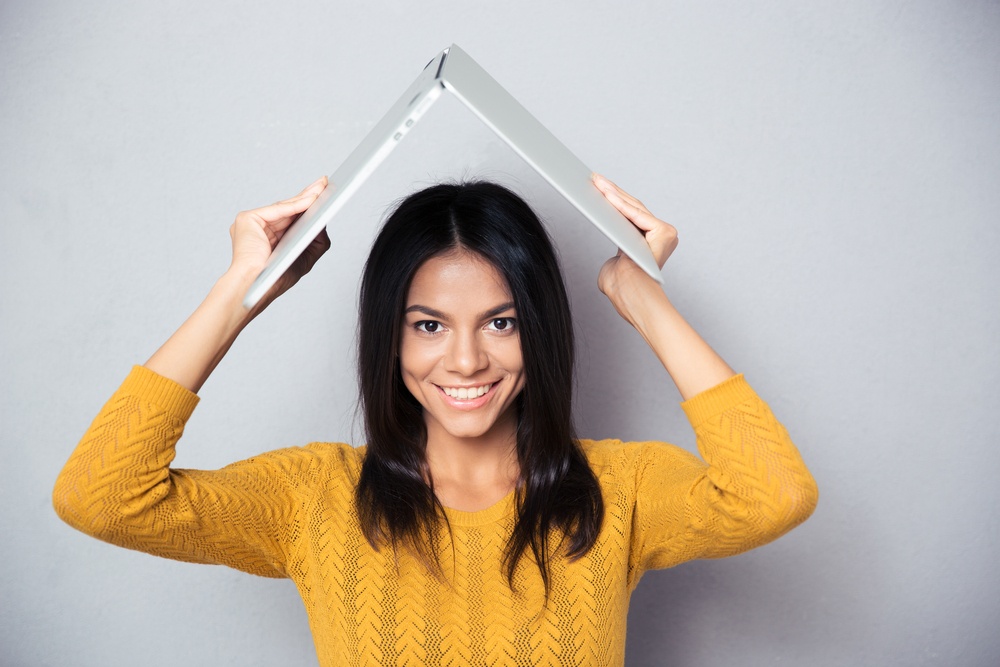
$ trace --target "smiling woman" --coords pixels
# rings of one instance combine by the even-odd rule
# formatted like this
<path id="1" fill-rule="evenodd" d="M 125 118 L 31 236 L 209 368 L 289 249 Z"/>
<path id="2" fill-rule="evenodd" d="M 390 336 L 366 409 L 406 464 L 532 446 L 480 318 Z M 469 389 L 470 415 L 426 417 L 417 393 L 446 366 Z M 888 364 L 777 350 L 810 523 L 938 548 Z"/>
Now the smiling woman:
<path id="1" fill-rule="evenodd" d="M 406 387 L 422 406 L 428 434 L 427 458 L 439 461 L 468 461 L 465 472 L 456 469 L 453 479 L 475 479 L 480 462 L 494 452 L 504 454 L 514 449 L 516 422 L 515 400 L 524 386 L 523 363 L 517 332 L 514 306 L 502 276 L 488 261 L 468 251 L 457 250 L 428 259 L 415 274 L 410 287 L 399 353 L 401 374 Z M 484 311 L 478 310 L 484 302 L 501 304 Z M 432 479 L 442 479 L 431 461 Z"/>
<path id="2" fill-rule="evenodd" d="M 510 588 L 522 553 L 530 547 L 548 596 L 551 528 L 569 538 L 569 557 L 585 553 L 597 536 L 603 511 L 600 486 L 572 434 L 571 419 L 573 348 L 568 299 L 551 241 L 534 212 L 517 195 L 494 183 L 434 186 L 406 199 L 386 222 L 374 245 L 361 282 L 359 368 L 369 441 L 356 496 L 362 528 L 373 547 L 403 539 L 431 571 L 443 577 L 437 549 L 442 524 L 450 524 L 445 507 L 462 511 L 486 509 L 516 490 L 518 518 L 504 550 L 504 564 Z"/>
<path id="3" fill-rule="evenodd" d="M 807 518 L 817 502 L 816 486 L 787 433 L 758 395 L 686 324 L 658 284 L 621 253 L 604 263 L 597 282 L 621 316 L 649 343 L 680 392 L 703 458 L 666 443 L 577 440 L 572 428 L 573 332 L 568 300 L 554 249 L 539 219 L 518 196 L 489 182 L 435 186 L 406 198 L 387 220 L 365 265 L 360 298 L 358 369 L 368 442 L 361 447 L 329 442 L 274 451 L 213 471 L 171 469 L 175 446 L 198 400 L 197 391 L 250 320 L 309 270 L 331 242 L 322 234 L 252 313 L 242 308 L 243 295 L 289 224 L 314 201 L 326 183 L 322 178 L 294 198 L 239 215 L 232 227 L 233 263 L 200 307 L 143 366 L 137 366 L 98 415 L 60 474 L 52 497 L 58 514 L 70 525 L 110 543 L 174 559 L 228 565 L 257 575 L 292 578 L 303 598 L 321 665 L 623 664 L 629 599 L 644 572 L 694 559 L 732 555 L 771 541 Z M 661 267 L 677 245 L 676 231 L 611 182 L 595 177 L 595 186 L 641 231 Z"/>

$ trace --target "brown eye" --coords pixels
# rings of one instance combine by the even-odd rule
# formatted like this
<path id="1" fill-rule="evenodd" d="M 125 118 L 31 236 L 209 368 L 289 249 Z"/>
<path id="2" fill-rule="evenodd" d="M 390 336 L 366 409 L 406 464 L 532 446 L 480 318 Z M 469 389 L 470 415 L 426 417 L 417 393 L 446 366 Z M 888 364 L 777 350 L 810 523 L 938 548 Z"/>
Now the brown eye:
<path id="1" fill-rule="evenodd" d="M 414 325 L 417 330 L 422 331 L 426 333 L 437 333 L 440 327 L 440 323 L 435 321 L 420 321 Z"/>
<path id="2" fill-rule="evenodd" d="M 514 318 L 496 318 L 491 321 L 490 326 L 490 330 L 506 332 L 514 329 L 515 323 Z"/>

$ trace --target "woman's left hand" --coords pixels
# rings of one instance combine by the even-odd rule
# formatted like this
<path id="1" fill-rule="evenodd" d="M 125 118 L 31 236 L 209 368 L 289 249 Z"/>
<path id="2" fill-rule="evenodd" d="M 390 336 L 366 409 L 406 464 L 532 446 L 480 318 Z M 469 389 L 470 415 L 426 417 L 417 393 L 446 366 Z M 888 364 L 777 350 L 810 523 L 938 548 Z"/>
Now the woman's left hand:
<path id="1" fill-rule="evenodd" d="M 619 211 L 638 228 L 643 235 L 659 267 L 662 268 L 667 260 L 678 244 L 677 230 L 671 225 L 655 217 L 642 202 L 627 193 L 605 177 L 595 174 L 593 178 L 594 184 Z M 620 314 L 628 320 L 632 319 L 627 311 L 626 300 L 628 293 L 636 289 L 654 287 L 659 291 L 659 286 L 636 264 L 620 250 L 616 255 L 605 262 L 600 271 L 598 282 L 599 288 L 612 302 Z"/>
<path id="2" fill-rule="evenodd" d="M 687 400 L 733 376 L 734 372 L 680 315 L 658 283 L 620 251 L 605 263 L 599 274 L 599 287 L 626 321 L 633 325 L 650 346 L 674 381 L 683 399 Z M 641 231 L 660 268 L 678 245 L 677 231 L 673 226 L 656 218 L 640 201 L 629 195 L 605 178 L 595 175 L 594 183 L 611 203 Z"/>

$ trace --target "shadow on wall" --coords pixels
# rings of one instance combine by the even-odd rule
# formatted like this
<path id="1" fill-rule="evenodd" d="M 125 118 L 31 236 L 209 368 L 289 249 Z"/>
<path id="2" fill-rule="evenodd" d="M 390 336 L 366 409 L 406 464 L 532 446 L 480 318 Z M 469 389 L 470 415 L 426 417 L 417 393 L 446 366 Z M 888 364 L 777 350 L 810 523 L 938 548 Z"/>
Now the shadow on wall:
<path id="1" fill-rule="evenodd" d="M 777 661 L 781 655 L 801 652 L 788 646 L 778 649 L 786 625 L 771 621 L 769 630 L 751 635 L 745 616 L 771 617 L 768 597 L 751 602 L 745 590 L 747 582 L 759 573 L 759 565 L 716 561 L 695 561 L 664 571 L 653 571 L 645 573 L 631 599 L 626 650 L 626 664 L 634 667 L 671 665 L 675 666 L 717 664 L 724 664 L 740 656 L 747 659 L 764 644 L 770 661 Z"/>
<path id="2" fill-rule="evenodd" d="M 867 656 L 870 661 L 855 663 L 878 665 L 898 650 L 888 630 L 899 610 L 892 607 L 893 592 L 886 585 L 894 553 L 891 544 L 873 552 L 869 545 L 878 542 L 862 512 L 857 513 L 851 529 L 856 539 L 848 543 L 838 541 L 844 532 L 828 525 L 836 520 L 837 510 L 851 501 L 833 487 L 822 497 L 816 513 L 806 523 L 775 543 L 729 559 L 691 561 L 670 569 L 645 572 L 631 598 L 625 661 L 631 667 L 670 665 L 674 667 L 740 664 L 841 664 L 844 655 Z M 863 563 L 863 567 L 845 569 L 844 560 Z M 822 475 L 817 475 L 822 494 Z"/>
<path id="3" fill-rule="evenodd" d="M 737 572 L 716 567 L 714 563 L 700 561 L 684 564 L 669 570 L 648 572 L 644 574 L 631 598 L 629 613 L 626 649 L 627 665 L 673 665 L 696 664 L 698 649 L 709 626 L 701 621 L 715 604 L 714 600 L 740 584 Z"/>

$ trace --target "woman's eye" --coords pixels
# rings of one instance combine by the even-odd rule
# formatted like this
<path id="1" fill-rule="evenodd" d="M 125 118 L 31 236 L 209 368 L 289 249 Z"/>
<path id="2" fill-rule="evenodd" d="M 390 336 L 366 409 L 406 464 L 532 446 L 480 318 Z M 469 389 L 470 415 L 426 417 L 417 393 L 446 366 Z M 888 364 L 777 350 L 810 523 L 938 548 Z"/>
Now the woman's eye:
<path id="1" fill-rule="evenodd" d="M 440 327 L 440 323 L 433 321 L 420 321 L 415 324 L 416 329 L 423 332 L 428 333 L 435 333 L 439 331 Z"/>
<path id="2" fill-rule="evenodd" d="M 514 318 L 496 318 L 491 321 L 489 327 L 491 330 L 498 331 L 508 331 L 513 330 L 515 326 L 515 322 Z"/>

